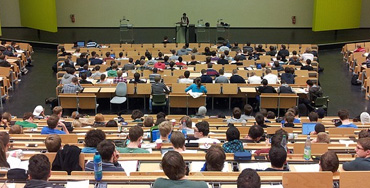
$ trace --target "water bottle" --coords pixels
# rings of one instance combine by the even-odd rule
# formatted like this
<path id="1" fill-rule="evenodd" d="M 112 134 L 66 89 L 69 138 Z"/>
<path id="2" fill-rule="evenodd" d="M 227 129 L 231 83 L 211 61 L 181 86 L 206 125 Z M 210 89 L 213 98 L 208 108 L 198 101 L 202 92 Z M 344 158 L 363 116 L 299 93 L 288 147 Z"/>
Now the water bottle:
<path id="1" fill-rule="evenodd" d="M 96 151 L 93 159 L 94 163 L 94 170 L 95 180 L 97 181 L 101 181 L 102 177 L 102 160 L 100 155 L 99 152 Z"/>
<path id="2" fill-rule="evenodd" d="M 281 141 L 281 145 L 285 150 L 286 152 L 287 150 L 287 142 L 286 135 L 283 135 L 283 137 Z"/>
<path id="3" fill-rule="evenodd" d="M 306 160 L 310 160 L 311 158 L 311 148 L 310 135 L 307 135 L 307 138 L 305 143 L 304 152 L 304 159 Z"/>
<path id="4" fill-rule="evenodd" d="M 185 139 L 187 139 L 187 132 L 186 121 L 182 121 L 182 132 L 184 135 Z"/>

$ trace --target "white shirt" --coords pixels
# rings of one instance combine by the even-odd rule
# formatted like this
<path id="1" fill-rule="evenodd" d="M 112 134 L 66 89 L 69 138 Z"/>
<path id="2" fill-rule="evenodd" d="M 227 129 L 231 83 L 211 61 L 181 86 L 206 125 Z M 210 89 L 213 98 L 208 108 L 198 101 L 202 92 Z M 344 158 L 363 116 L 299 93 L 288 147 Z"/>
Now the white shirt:
<path id="1" fill-rule="evenodd" d="M 217 139 L 210 138 L 204 137 L 205 138 L 201 138 L 197 140 L 190 140 L 190 143 L 199 143 L 203 144 L 206 143 L 208 144 L 219 143 L 221 142 Z"/>
<path id="2" fill-rule="evenodd" d="M 266 75 L 262 78 L 265 79 L 268 81 L 268 84 L 277 84 L 279 82 L 278 79 L 277 75 L 275 75 L 271 73 Z"/>
<path id="3" fill-rule="evenodd" d="M 248 78 L 248 83 L 251 84 L 261 84 L 262 79 L 260 78 L 262 77 L 258 76 L 254 75 L 254 76 Z"/>
<path id="4" fill-rule="evenodd" d="M 193 83 L 193 79 L 187 78 L 181 78 L 183 79 L 179 79 L 178 82 L 179 83 L 187 83 L 192 84 Z"/>
<path id="5" fill-rule="evenodd" d="M 301 55 L 302 60 L 305 61 L 308 59 L 310 59 L 312 62 L 314 58 L 314 55 L 310 53 L 305 53 Z"/>

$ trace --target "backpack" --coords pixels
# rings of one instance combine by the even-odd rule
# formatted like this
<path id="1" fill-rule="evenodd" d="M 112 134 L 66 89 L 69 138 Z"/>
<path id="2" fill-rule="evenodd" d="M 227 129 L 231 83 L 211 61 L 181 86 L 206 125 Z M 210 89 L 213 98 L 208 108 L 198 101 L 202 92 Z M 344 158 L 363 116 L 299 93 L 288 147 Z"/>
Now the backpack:
<path id="1" fill-rule="evenodd" d="M 358 80 L 359 76 L 356 74 L 354 74 L 351 79 L 351 84 L 354 85 L 361 85 L 361 82 L 358 82 Z"/>

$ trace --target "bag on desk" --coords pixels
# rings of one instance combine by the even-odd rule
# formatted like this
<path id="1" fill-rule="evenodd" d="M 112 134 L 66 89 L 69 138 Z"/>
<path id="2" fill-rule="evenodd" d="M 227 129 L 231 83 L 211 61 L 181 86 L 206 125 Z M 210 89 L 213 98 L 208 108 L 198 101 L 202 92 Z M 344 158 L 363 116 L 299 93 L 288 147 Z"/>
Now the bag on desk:
<path id="1" fill-rule="evenodd" d="M 244 151 L 246 152 L 238 152 L 234 153 L 234 160 L 239 161 L 251 160 L 251 156 L 252 156 L 250 152 L 248 151 Z"/>

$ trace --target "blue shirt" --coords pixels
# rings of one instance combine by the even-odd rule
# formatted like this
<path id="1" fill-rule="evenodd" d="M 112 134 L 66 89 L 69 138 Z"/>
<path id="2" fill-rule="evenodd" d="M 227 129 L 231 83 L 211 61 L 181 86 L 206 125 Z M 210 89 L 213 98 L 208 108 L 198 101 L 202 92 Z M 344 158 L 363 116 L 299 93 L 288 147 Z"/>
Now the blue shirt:
<path id="1" fill-rule="evenodd" d="M 94 147 L 85 147 L 80 151 L 83 153 L 94 153 L 98 150 Z"/>
<path id="2" fill-rule="evenodd" d="M 300 119 L 296 118 L 295 118 L 293 122 L 294 123 L 301 123 Z M 281 122 L 283 126 L 285 124 L 285 120 L 283 120 Z"/>
<path id="3" fill-rule="evenodd" d="M 343 125 L 338 126 L 338 128 L 358 128 L 355 124 L 351 123 L 349 124 L 345 124 L 347 125 L 341 124 Z"/>
<path id="4" fill-rule="evenodd" d="M 187 91 L 192 90 L 192 92 L 207 93 L 207 91 L 205 87 L 202 85 L 199 89 L 196 84 L 194 84 L 190 85 L 187 89 L 186 87 L 185 92 L 189 92 Z"/>
<path id="5" fill-rule="evenodd" d="M 44 127 L 41 131 L 41 134 L 67 134 L 65 132 L 60 130 L 54 129 L 52 129 L 48 127 Z"/>

